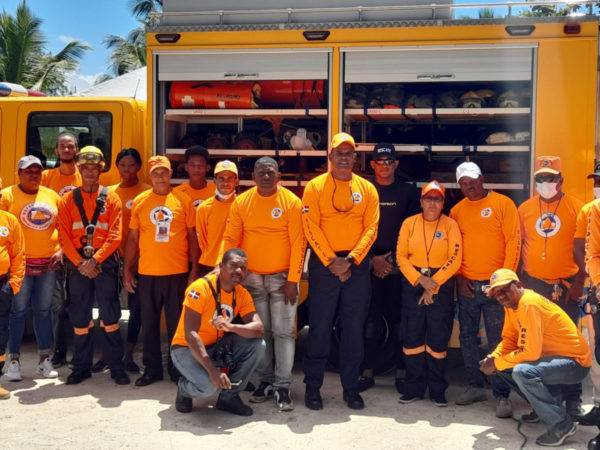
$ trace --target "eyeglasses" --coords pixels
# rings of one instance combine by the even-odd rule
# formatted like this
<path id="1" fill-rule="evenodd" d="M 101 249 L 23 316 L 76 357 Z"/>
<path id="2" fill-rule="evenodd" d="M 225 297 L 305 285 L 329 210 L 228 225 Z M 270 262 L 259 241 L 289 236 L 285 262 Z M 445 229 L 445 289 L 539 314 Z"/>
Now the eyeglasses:
<path id="1" fill-rule="evenodd" d="M 376 159 L 374 160 L 373 160 L 375 164 L 382 166 L 390 166 L 394 164 L 395 162 L 395 160 L 391 159 Z"/>

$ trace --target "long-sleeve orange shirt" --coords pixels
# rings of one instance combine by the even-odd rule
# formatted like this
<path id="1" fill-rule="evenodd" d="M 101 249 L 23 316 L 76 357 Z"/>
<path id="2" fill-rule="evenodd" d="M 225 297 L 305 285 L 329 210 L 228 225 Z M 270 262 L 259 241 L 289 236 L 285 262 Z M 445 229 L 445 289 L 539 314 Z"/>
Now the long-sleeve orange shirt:
<path id="1" fill-rule="evenodd" d="M 568 315 L 558 305 L 529 289 L 525 289 L 517 309 L 505 308 L 505 316 L 502 334 L 502 340 L 491 354 L 495 359 L 495 365 L 498 370 L 505 370 L 513 367 L 520 363 L 532 362 L 547 356 L 558 356 L 570 358 L 574 360 L 583 367 L 590 367 L 592 362 L 591 352 L 587 342 Z"/>
<path id="2" fill-rule="evenodd" d="M 415 267 L 423 268 L 440 269 L 431 277 L 440 287 L 447 281 L 459 270 L 462 256 L 462 249 L 461 234 L 457 223 L 447 216 L 441 215 L 438 221 L 425 221 L 422 214 L 417 214 L 406 219 L 403 223 L 400 230 L 397 243 L 396 256 L 399 267 L 402 273 L 411 284 L 415 285 L 421 274 Z"/>
<path id="3" fill-rule="evenodd" d="M 309 245 L 325 266 L 329 265 L 332 259 L 336 256 L 336 252 L 348 252 L 358 264 L 366 257 L 377 236 L 379 217 L 379 199 L 377 191 L 373 184 L 358 175 L 352 174 L 351 180 L 347 181 L 336 180 L 330 173 L 325 173 L 311 180 L 306 185 L 302 201 L 302 213 L 304 232 Z"/>
<path id="4" fill-rule="evenodd" d="M 216 266 L 221 257 L 223 237 L 225 231 L 226 223 L 234 198 L 229 201 L 221 201 L 213 196 L 200 204 L 196 210 L 196 230 L 199 246 L 201 253 L 199 260 L 199 264 L 206 266 L 212 267 Z"/>
<path id="5" fill-rule="evenodd" d="M 523 267 L 528 274 L 536 278 L 549 281 L 568 278 L 576 274 L 579 270 L 574 258 L 573 248 L 576 229 L 577 216 L 583 205 L 579 199 L 565 193 L 561 199 L 551 203 L 546 203 L 540 200 L 540 196 L 536 195 L 529 199 L 519 206 L 518 210 L 520 218 L 523 241 L 522 253 Z"/>
<path id="6" fill-rule="evenodd" d="M 75 171 L 72 175 L 63 175 L 58 167 L 57 168 L 44 170 L 42 173 L 41 181 L 41 185 L 49 188 L 55 191 L 58 195 L 62 197 L 68 192 L 75 189 L 76 187 L 80 187 L 82 183 L 81 175 L 77 169 Z"/>
<path id="7" fill-rule="evenodd" d="M 15 216 L 8 212 L 0 210 L 0 274 L 9 274 L 9 283 L 14 294 L 19 293 L 25 273 L 25 244 L 24 237 L 21 226 Z"/>
<path id="8" fill-rule="evenodd" d="M 267 197 L 260 196 L 255 186 L 236 198 L 230 210 L 223 239 L 223 252 L 236 246 L 241 248 L 248 254 L 248 269 L 253 272 L 261 274 L 269 274 L 288 271 L 288 281 L 296 282 L 300 281 L 306 244 L 302 231 L 300 199 L 288 189 L 280 186 L 274 195 Z"/>
<path id="9" fill-rule="evenodd" d="M 467 279 L 480 281 L 489 280 L 493 272 L 499 268 L 507 268 L 516 272 L 519 261 L 521 249 L 521 237 L 519 219 L 517 208 L 513 201 L 504 195 L 491 191 L 482 199 L 473 202 L 466 198 L 462 200 L 452 208 L 450 215 L 458 224 L 462 235 L 463 249 L 463 257 L 460 272 Z"/>
<path id="10" fill-rule="evenodd" d="M 98 217 L 92 245 L 95 251 L 93 257 L 98 263 L 102 263 L 119 248 L 121 237 L 122 206 L 118 195 L 113 192 L 108 192 L 103 210 Z M 59 231 L 59 240 L 64 253 L 71 262 L 77 267 L 83 259 L 78 250 L 82 248 L 81 239 L 85 234 L 85 228 L 71 191 L 64 195 L 59 202 L 58 227 Z M 90 193 L 81 191 L 83 199 L 83 205 L 87 218 L 90 222 L 96 207 L 96 200 L 102 187 L 96 192 Z"/>
<path id="11" fill-rule="evenodd" d="M 593 285 L 597 287 L 600 283 L 600 200 L 593 202 L 590 208 L 588 222 L 586 240 L 586 268 Z"/>

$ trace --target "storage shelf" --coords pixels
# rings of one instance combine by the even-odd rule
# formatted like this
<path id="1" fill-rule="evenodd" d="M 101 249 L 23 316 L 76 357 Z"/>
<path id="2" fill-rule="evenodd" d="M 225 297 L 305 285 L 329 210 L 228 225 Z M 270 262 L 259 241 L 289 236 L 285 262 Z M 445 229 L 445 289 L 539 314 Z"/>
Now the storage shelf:
<path id="1" fill-rule="evenodd" d="M 484 189 L 501 190 L 520 190 L 525 189 L 525 185 L 521 183 L 484 183 Z M 458 183 L 441 182 L 440 184 L 442 185 L 447 189 L 461 189 Z M 428 183 L 426 182 L 417 182 L 416 185 L 420 188 Z"/>
<path id="2" fill-rule="evenodd" d="M 373 120 L 378 121 L 405 120 L 417 120 L 432 119 L 435 115 L 439 118 L 456 119 L 482 119 L 523 117 L 528 115 L 532 112 L 530 108 L 438 108 L 434 110 L 433 108 L 406 108 L 403 113 L 401 108 L 371 108 L 367 109 L 344 109 L 344 116 L 352 120 L 359 121 Z"/>
<path id="3" fill-rule="evenodd" d="M 255 150 L 233 149 L 208 149 L 210 155 L 219 156 L 245 156 L 249 157 L 256 156 L 260 157 L 263 156 L 285 156 L 292 157 L 296 156 L 319 157 L 327 157 L 327 150 L 303 150 L 299 151 L 295 150 L 282 150 L 278 151 L 272 150 L 265 150 L 259 149 Z M 185 148 L 168 148 L 165 150 L 167 155 L 184 155 L 186 150 Z"/>
<path id="4" fill-rule="evenodd" d="M 165 119 L 169 120 L 180 121 L 197 118 L 261 118 L 268 117 L 291 118 L 304 118 L 309 117 L 326 118 L 328 113 L 327 109 L 167 109 L 165 112 Z"/>
<path id="5" fill-rule="evenodd" d="M 304 180 L 300 181 L 296 180 L 280 180 L 280 185 L 287 187 L 296 187 L 305 186 L 308 182 L 308 180 Z M 183 178 L 171 178 L 171 185 L 179 185 L 184 183 L 188 181 L 187 179 Z M 254 186 L 255 182 L 252 180 L 239 180 L 239 186 Z M 212 179 L 206 179 L 212 182 Z"/>
<path id="6" fill-rule="evenodd" d="M 473 145 L 471 146 L 466 146 L 470 151 L 471 153 L 480 152 L 485 152 L 492 153 L 496 152 L 515 153 L 525 153 L 530 151 L 530 145 Z M 394 144 L 396 151 L 402 153 L 425 153 L 428 147 L 423 145 L 416 145 Z M 430 147 L 432 153 L 463 153 L 463 146 L 457 145 L 434 145 Z M 359 152 L 372 152 L 375 145 L 374 143 L 358 143 L 356 149 Z"/>

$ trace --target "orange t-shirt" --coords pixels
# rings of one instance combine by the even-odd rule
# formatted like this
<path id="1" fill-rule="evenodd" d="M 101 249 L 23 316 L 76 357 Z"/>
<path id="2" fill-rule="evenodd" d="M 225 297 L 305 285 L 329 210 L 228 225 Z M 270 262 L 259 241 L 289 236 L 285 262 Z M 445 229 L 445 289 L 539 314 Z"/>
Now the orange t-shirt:
<path id="1" fill-rule="evenodd" d="M 158 276 L 179 274 L 188 272 L 189 266 L 188 228 L 195 228 L 195 211 L 189 197 L 184 194 L 173 190 L 168 195 L 157 195 L 151 190 L 145 190 L 134 199 L 133 203 L 129 228 L 139 230 L 139 247 L 140 255 L 138 272 L 142 275 Z"/>
<path id="2" fill-rule="evenodd" d="M 586 268 L 594 286 L 598 286 L 600 283 L 600 200 L 596 200 L 591 203 L 588 220 L 586 240 Z"/>
<path id="3" fill-rule="evenodd" d="M 175 191 L 185 193 L 192 201 L 193 206 L 196 208 L 206 200 L 215 194 L 216 185 L 211 181 L 207 181 L 207 185 L 201 189 L 196 189 L 192 188 L 188 181 L 172 189 Z"/>
<path id="4" fill-rule="evenodd" d="M 121 241 L 121 201 L 116 194 L 108 192 L 105 204 L 101 213 L 99 214 L 93 239 L 92 245 L 95 250 L 93 257 L 98 263 L 102 263 L 118 249 Z M 73 196 L 73 191 L 70 191 L 61 198 L 59 202 L 58 227 L 59 233 L 59 241 L 64 252 L 68 259 L 76 266 L 84 259 L 77 250 L 82 248 L 81 239 L 85 234 L 85 228 Z M 96 206 L 96 200 L 102 187 L 98 191 L 93 193 L 82 192 L 83 205 L 88 221 L 92 219 Z"/>
<path id="5" fill-rule="evenodd" d="M 75 171 L 73 175 L 63 175 L 58 167 L 57 168 L 44 170 L 42 173 L 41 185 L 50 188 L 62 197 L 68 192 L 71 191 L 77 187 L 81 187 L 82 183 L 81 175 L 77 169 Z"/>
<path id="6" fill-rule="evenodd" d="M 302 213 L 304 232 L 308 243 L 324 265 L 328 265 L 338 252 L 348 251 L 358 264 L 365 258 L 376 239 L 377 235 L 379 219 L 379 200 L 378 193 L 374 185 L 360 176 L 353 174 L 351 180 L 347 181 L 335 180 L 330 173 L 325 173 L 309 181 L 306 186 L 302 200 Z"/>
<path id="7" fill-rule="evenodd" d="M 523 239 L 522 257 L 524 270 L 530 275 L 536 278 L 549 281 L 568 278 L 576 274 L 579 269 L 574 259 L 573 250 L 577 216 L 583 205 L 579 199 L 565 193 L 561 199 L 549 204 L 541 201 L 539 195 L 535 195 L 523 203 L 518 209 Z"/>
<path id="8" fill-rule="evenodd" d="M 261 274 L 271 274 L 281 272 L 288 272 L 288 282 L 299 282 L 301 277 L 304 254 L 306 246 L 302 230 L 301 215 L 301 200 L 293 193 L 284 187 L 279 186 L 276 193 L 268 197 L 264 197 L 259 194 L 255 186 L 236 198 L 230 210 L 226 228 L 223 238 L 223 252 L 235 247 L 241 247 L 248 255 L 248 269 L 253 272 Z"/>
<path id="9" fill-rule="evenodd" d="M 109 191 L 116 193 L 120 198 L 122 205 L 122 239 L 120 247 L 120 251 L 123 256 L 124 253 L 129 229 L 129 225 L 131 218 L 131 211 L 134 198 L 141 193 L 151 188 L 151 186 L 143 182 L 139 182 L 135 185 L 130 187 L 123 187 L 119 184 L 113 185 L 109 187 Z"/>
<path id="10" fill-rule="evenodd" d="M 600 201 L 599 199 L 595 199 L 585 204 L 582 207 L 577 216 L 576 229 L 574 237 L 577 239 L 585 239 L 587 234 L 587 228 L 590 214 L 592 207 L 594 203 Z"/>
<path id="11" fill-rule="evenodd" d="M 227 218 L 234 198 L 226 202 L 218 200 L 214 195 L 202 203 L 196 210 L 196 230 L 199 246 L 201 253 L 199 260 L 199 264 L 206 266 L 213 267 L 217 265 L 221 258 L 222 245 L 223 235 L 225 231 Z"/>
<path id="12" fill-rule="evenodd" d="M 415 285 L 421 273 L 414 267 L 439 269 L 431 278 L 440 286 L 450 279 L 460 268 L 462 252 L 461 234 L 457 223 L 447 216 L 441 215 L 438 221 L 424 221 L 421 213 L 405 219 L 400 230 L 397 243 L 396 258 L 401 272 L 411 284 Z"/>
<path id="13" fill-rule="evenodd" d="M 196 280 L 188 286 L 183 303 L 183 308 L 177 328 L 172 341 L 172 345 L 189 346 L 186 339 L 185 332 L 185 316 L 187 308 L 201 315 L 200 327 L 197 331 L 204 345 L 209 346 L 215 343 L 223 335 L 213 326 L 212 322 L 216 316 L 216 301 L 207 282 L 210 282 L 216 291 L 216 274 L 210 274 L 205 277 L 207 279 L 200 278 Z M 256 311 L 252 298 L 248 291 L 241 285 L 237 285 L 232 292 L 229 293 L 221 289 L 219 294 L 223 314 L 231 320 L 238 315 L 243 317 Z M 232 308 L 233 302 L 233 292 L 235 292 L 235 308 Z"/>
<path id="14" fill-rule="evenodd" d="M 9 283 L 14 294 L 19 293 L 25 273 L 25 244 L 23 232 L 18 220 L 14 215 L 6 211 L 0 210 L 0 274 L 9 274 Z"/>
<path id="15" fill-rule="evenodd" d="M 25 248 L 26 258 L 49 258 L 60 249 L 58 239 L 57 219 L 58 213 L 59 195 L 51 189 L 41 186 L 36 194 L 27 194 L 16 185 L 5 188 L 1 191 L 0 208 L 13 214 L 20 222 L 25 239 Z"/>
<path id="16" fill-rule="evenodd" d="M 524 294 L 520 301 L 517 309 L 504 308 L 505 315 L 501 341 L 492 353 L 495 360 L 495 365 L 498 370 L 504 370 L 515 367 L 518 363 L 532 362 L 548 356 L 557 356 L 571 358 L 584 367 L 590 367 L 592 363 L 592 355 L 586 340 L 579 331 L 573 322 L 560 306 L 529 289 L 525 289 Z"/>
<path id="17" fill-rule="evenodd" d="M 476 201 L 471 201 L 465 198 L 453 207 L 449 215 L 457 222 L 462 234 L 463 250 L 463 257 L 460 273 L 468 279 L 480 281 L 489 280 L 494 271 L 500 268 L 507 268 L 516 272 L 519 261 L 521 248 L 521 237 L 518 210 L 511 198 L 491 191 L 484 198 Z M 486 253 L 481 253 L 484 248 Z"/>

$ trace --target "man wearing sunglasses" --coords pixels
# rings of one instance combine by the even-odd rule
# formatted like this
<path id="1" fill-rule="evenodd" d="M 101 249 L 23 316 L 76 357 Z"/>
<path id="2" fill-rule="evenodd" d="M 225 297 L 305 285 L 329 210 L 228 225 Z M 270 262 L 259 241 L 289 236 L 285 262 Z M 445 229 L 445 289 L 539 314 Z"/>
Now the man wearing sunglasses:
<path id="1" fill-rule="evenodd" d="M 305 403 L 309 409 L 320 410 L 323 406 L 320 390 L 330 349 L 331 332 L 337 311 L 340 319 L 341 338 L 340 349 L 340 373 L 343 389 L 343 399 L 351 409 L 364 409 L 364 402 L 359 393 L 359 372 L 363 357 L 363 329 L 370 302 L 370 279 L 368 253 L 376 238 L 379 219 L 379 200 L 376 188 L 368 181 L 352 173 L 356 158 L 354 138 L 346 133 L 338 133 L 333 137 L 329 157 L 332 170 L 309 181 L 305 189 L 302 201 L 302 219 L 305 236 L 312 250 L 308 265 L 309 275 L 309 330 L 306 355 L 304 365 L 306 390 Z"/>
<path id="2" fill-rule="evenodd" d="M 513 271 L 506 269 L 498 269 L 491 277 L 487 295 L 497 300 L 505 308 L 505 318 L 502 334 L 502 340 L 493 352 L 481 362 L 481 371 L 487 375 L 496 374 L 520 395 L 530 403 L 536 416 L 549 429 L 536 439 L 536 444 L 544 446 L 560 446 L 567 437 L 575 433 L 577 427 L 560 399 L 561 385 L 579 383 L 588 375 L 591 364 L 591 352 L 586 340 L 566 313 L 555 303 L 529 289 L 525 289 L 518 277 Z"/>
<path id="3" fill-rule="evenodd" d="M 400 228 L 404 220 L 420 211 L 419 194 L 415 184 L 396 174 L 399 164 L 395 147 L 390 143 L 378 143 L 374 148 L 370 165 L 374 172 L 373 183 L 378 192 L 380 217 L 377 236 L 370 253 L 371 279 L 372 294 L 370 308 L 365 329 L 365 358 L 363 362 L 363 374 L 360 378 L 360 391 L 366 390 L 374 385 L 374 370 L 383 349 L 381 335 L 385 333 L 383 319 L 387 322 L 391 343 L 384 347 L 395 354 L 394 363 L 396 368 L 395 381 L 396 390 L 401 393 L 404 368 L 402 354 L 401 315 L 401 298 L 402 276 L 396 263 L 395 252 L 396 243 Z"/>

